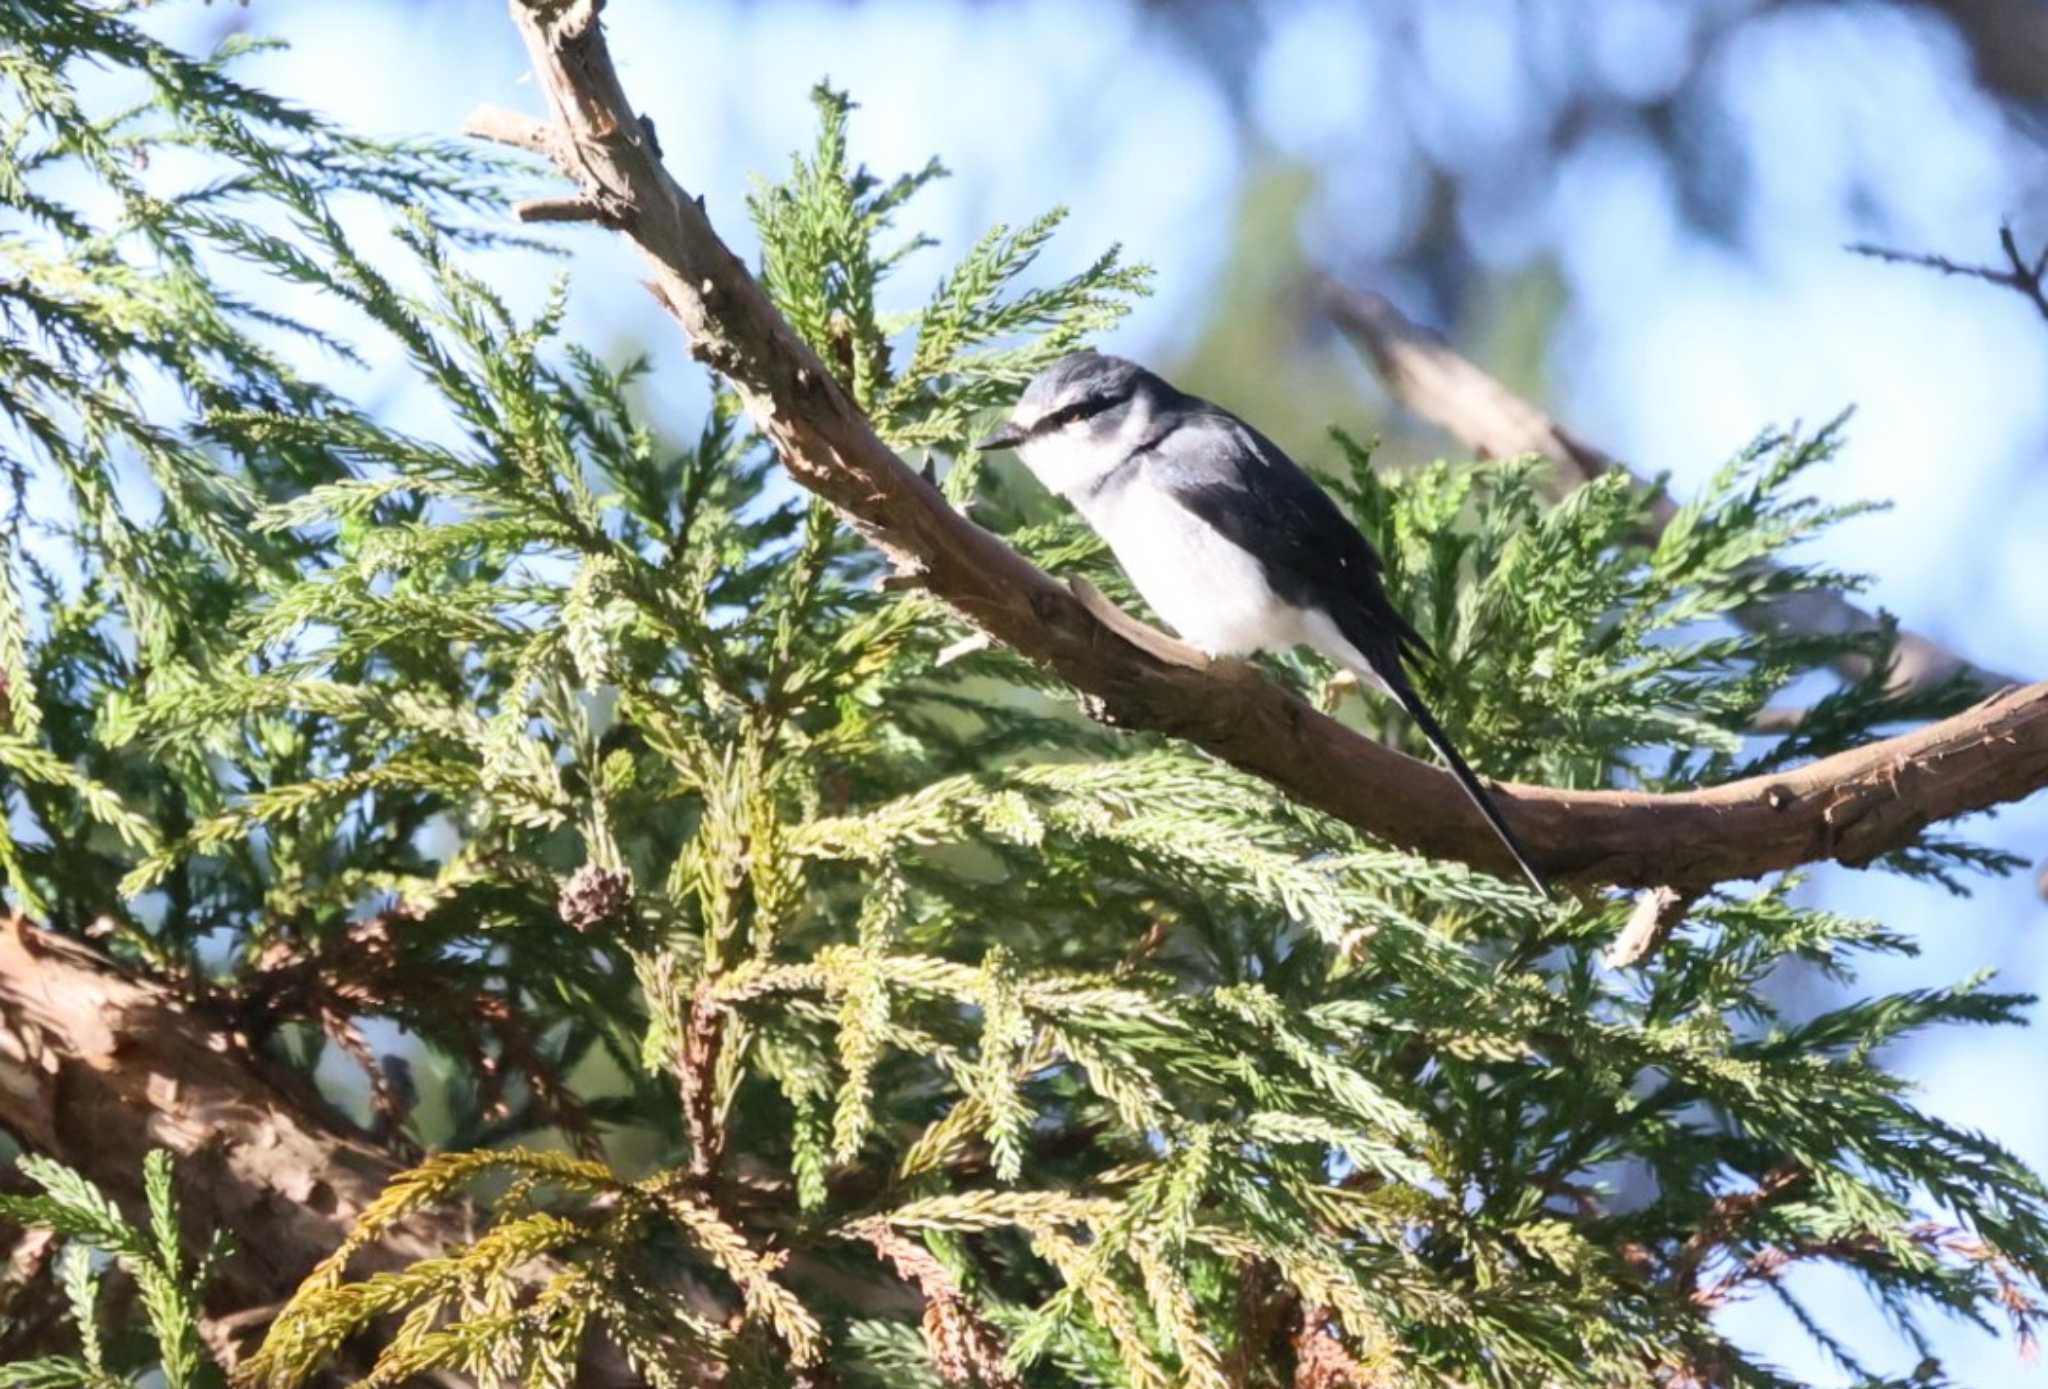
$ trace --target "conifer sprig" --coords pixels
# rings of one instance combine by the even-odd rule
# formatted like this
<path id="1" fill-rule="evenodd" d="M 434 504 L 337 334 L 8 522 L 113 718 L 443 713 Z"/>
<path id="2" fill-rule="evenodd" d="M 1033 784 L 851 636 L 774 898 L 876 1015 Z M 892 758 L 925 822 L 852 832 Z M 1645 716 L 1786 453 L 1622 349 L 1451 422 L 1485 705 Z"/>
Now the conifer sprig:
<path id="1" fill-rule="evenodd" d="M 39 1195 L 0 1195 L 0 1218 L 23 1229 L 52 1231 L 66 1241 L 58 1269 L 82 1350 L 79 1356 L 45 1355 L 0 1366 L 0 1383 L 44 1389 L 125 1389 L 153 1367 L 170 1389 L 217 1389 L 225 1380 L 200 1338 L 202 1299 L 214 1264 L 229 1251 L 219 1231 L 196 1263 L 187 1255 L 175 1193 L 171 1155 L 161 1149 L 152 1151 L 144 1162 L 143 1183 L 149 1226 L 136 1228 L 92 1182 L 60 1163 L 28 1154 L 17 1160 L 18 1172 L 41 1190 Z M 104 1278 L 92 1255 L 104 1255 L 135 1285 L 152 1351 L 137 1364 L 120 1364 L 110 1353 L 109 1338 L 101 1320 L 100 1293 Z"/>

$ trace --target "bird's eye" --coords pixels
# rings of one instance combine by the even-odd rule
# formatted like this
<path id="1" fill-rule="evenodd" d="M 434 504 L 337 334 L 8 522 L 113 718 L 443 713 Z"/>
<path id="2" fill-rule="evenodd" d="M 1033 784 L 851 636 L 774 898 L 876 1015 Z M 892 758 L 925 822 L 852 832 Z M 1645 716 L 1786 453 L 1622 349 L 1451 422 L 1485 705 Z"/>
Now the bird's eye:
<path id="1" fill-rule="evenodd" d="M 1093 399 L 1087 399 L 1068 405 L 1054 412 L 1046 422 L 1046 427 L 1053 429 L 1061 429 L 1097 413 L 1104 407 L 1104 402 Z"/>
<path id="2" fill-rule="evenodd" d="M 1117 399 L 1104 396 L 1093 396 L 1074 402 L 1041 416 L 1030 428 L 1029 432 L 1034 435 L 1050 434 L 1078 421 L 1099 414 L 1117 404 Z"/>

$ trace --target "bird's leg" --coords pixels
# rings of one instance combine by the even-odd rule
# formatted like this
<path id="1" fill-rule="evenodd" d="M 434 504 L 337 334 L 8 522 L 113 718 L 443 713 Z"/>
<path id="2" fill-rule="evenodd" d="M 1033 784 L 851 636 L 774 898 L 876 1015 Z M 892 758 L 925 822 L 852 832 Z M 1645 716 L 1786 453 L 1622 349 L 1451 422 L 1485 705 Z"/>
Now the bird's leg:
<path id="1" fill-rule="evenodd" d="M 1084 608 L 1107 628 L 1128 643 L 1166 663 L 1197 669 L 1209 669 L 1213 663 L 1212 658 L 1197 649 L 1142 622 L 1122 610 L 1084 578 L 1074 577 L 1069 580 L 1069 588 Z"/>
<path id="2" fill-rule="evenodd" d="M 1324 714 L 1334 715 L 1346 695 L 1360 688 L 1361 682 L 1356 674 L 1347 669 L 1340 668 L 1322 682 L 1317 704 Z"/>

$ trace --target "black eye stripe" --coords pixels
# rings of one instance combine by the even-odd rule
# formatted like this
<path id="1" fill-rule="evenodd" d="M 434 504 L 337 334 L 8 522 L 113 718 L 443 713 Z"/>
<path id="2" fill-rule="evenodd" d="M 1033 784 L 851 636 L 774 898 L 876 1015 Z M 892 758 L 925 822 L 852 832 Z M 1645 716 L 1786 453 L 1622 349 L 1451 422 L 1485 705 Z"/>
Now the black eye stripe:
<path id="1" fill-rule="evenodd" d="M 1119 403 L 1119 398 L 1107 396 L 1092 396 L 1063 407 L 1039 419 L 1031 428 L 1030 433 L 1034 434 L 1046 433 L 1063 427 L 1069 423 L 1101 413 Z"/>

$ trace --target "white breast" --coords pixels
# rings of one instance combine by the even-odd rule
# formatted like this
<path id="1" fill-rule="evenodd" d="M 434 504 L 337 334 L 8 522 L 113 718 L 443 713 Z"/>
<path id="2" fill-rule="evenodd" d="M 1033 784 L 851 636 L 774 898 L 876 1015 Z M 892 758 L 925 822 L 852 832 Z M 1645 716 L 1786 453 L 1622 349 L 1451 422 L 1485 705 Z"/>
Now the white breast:
<path id="1" fill-rule="evenodd" d="M 1129 471 L 1116 470 L 1143 446 L 1154 420 L 1149 402 L 1141 397 L 1124 413 L 1112 437 L 1091 436 L 1084 425 L 1037 437 L 1019 449 L 1024 462 L 1046 487 L 1068 498 L 1110 547 L 1124 571 L 1152 609 L 1186 641 L 1212 655 L 1244 655 L 1263 650 L 1283 650 L 1308 641 L 1340 661 L 1351 653 L 1325 615 L 1304 613 L 1276 596 L 1254 558 L 1184 507 L 1143 471 L 1147 461 L 1140 457 Z M 1331 651 L 1325 639 L 1333 636 L 1342 653 Z"/>
<path id="2" fill-rule="evenodd" d="M 1255 559 L 1176 501 L 1171 494 L 1141 478 L 1114 482 L 1098 496 L 1074 498 L 1085 518 L 1108 543 L 1124 571 L 1153 610 L 1185 640 L 1212 655 L 1245 655 L 1255 651 L 1288 648 L 1304 640 L 1301 611 L 1283 602 L 1270 587 Z"/>

